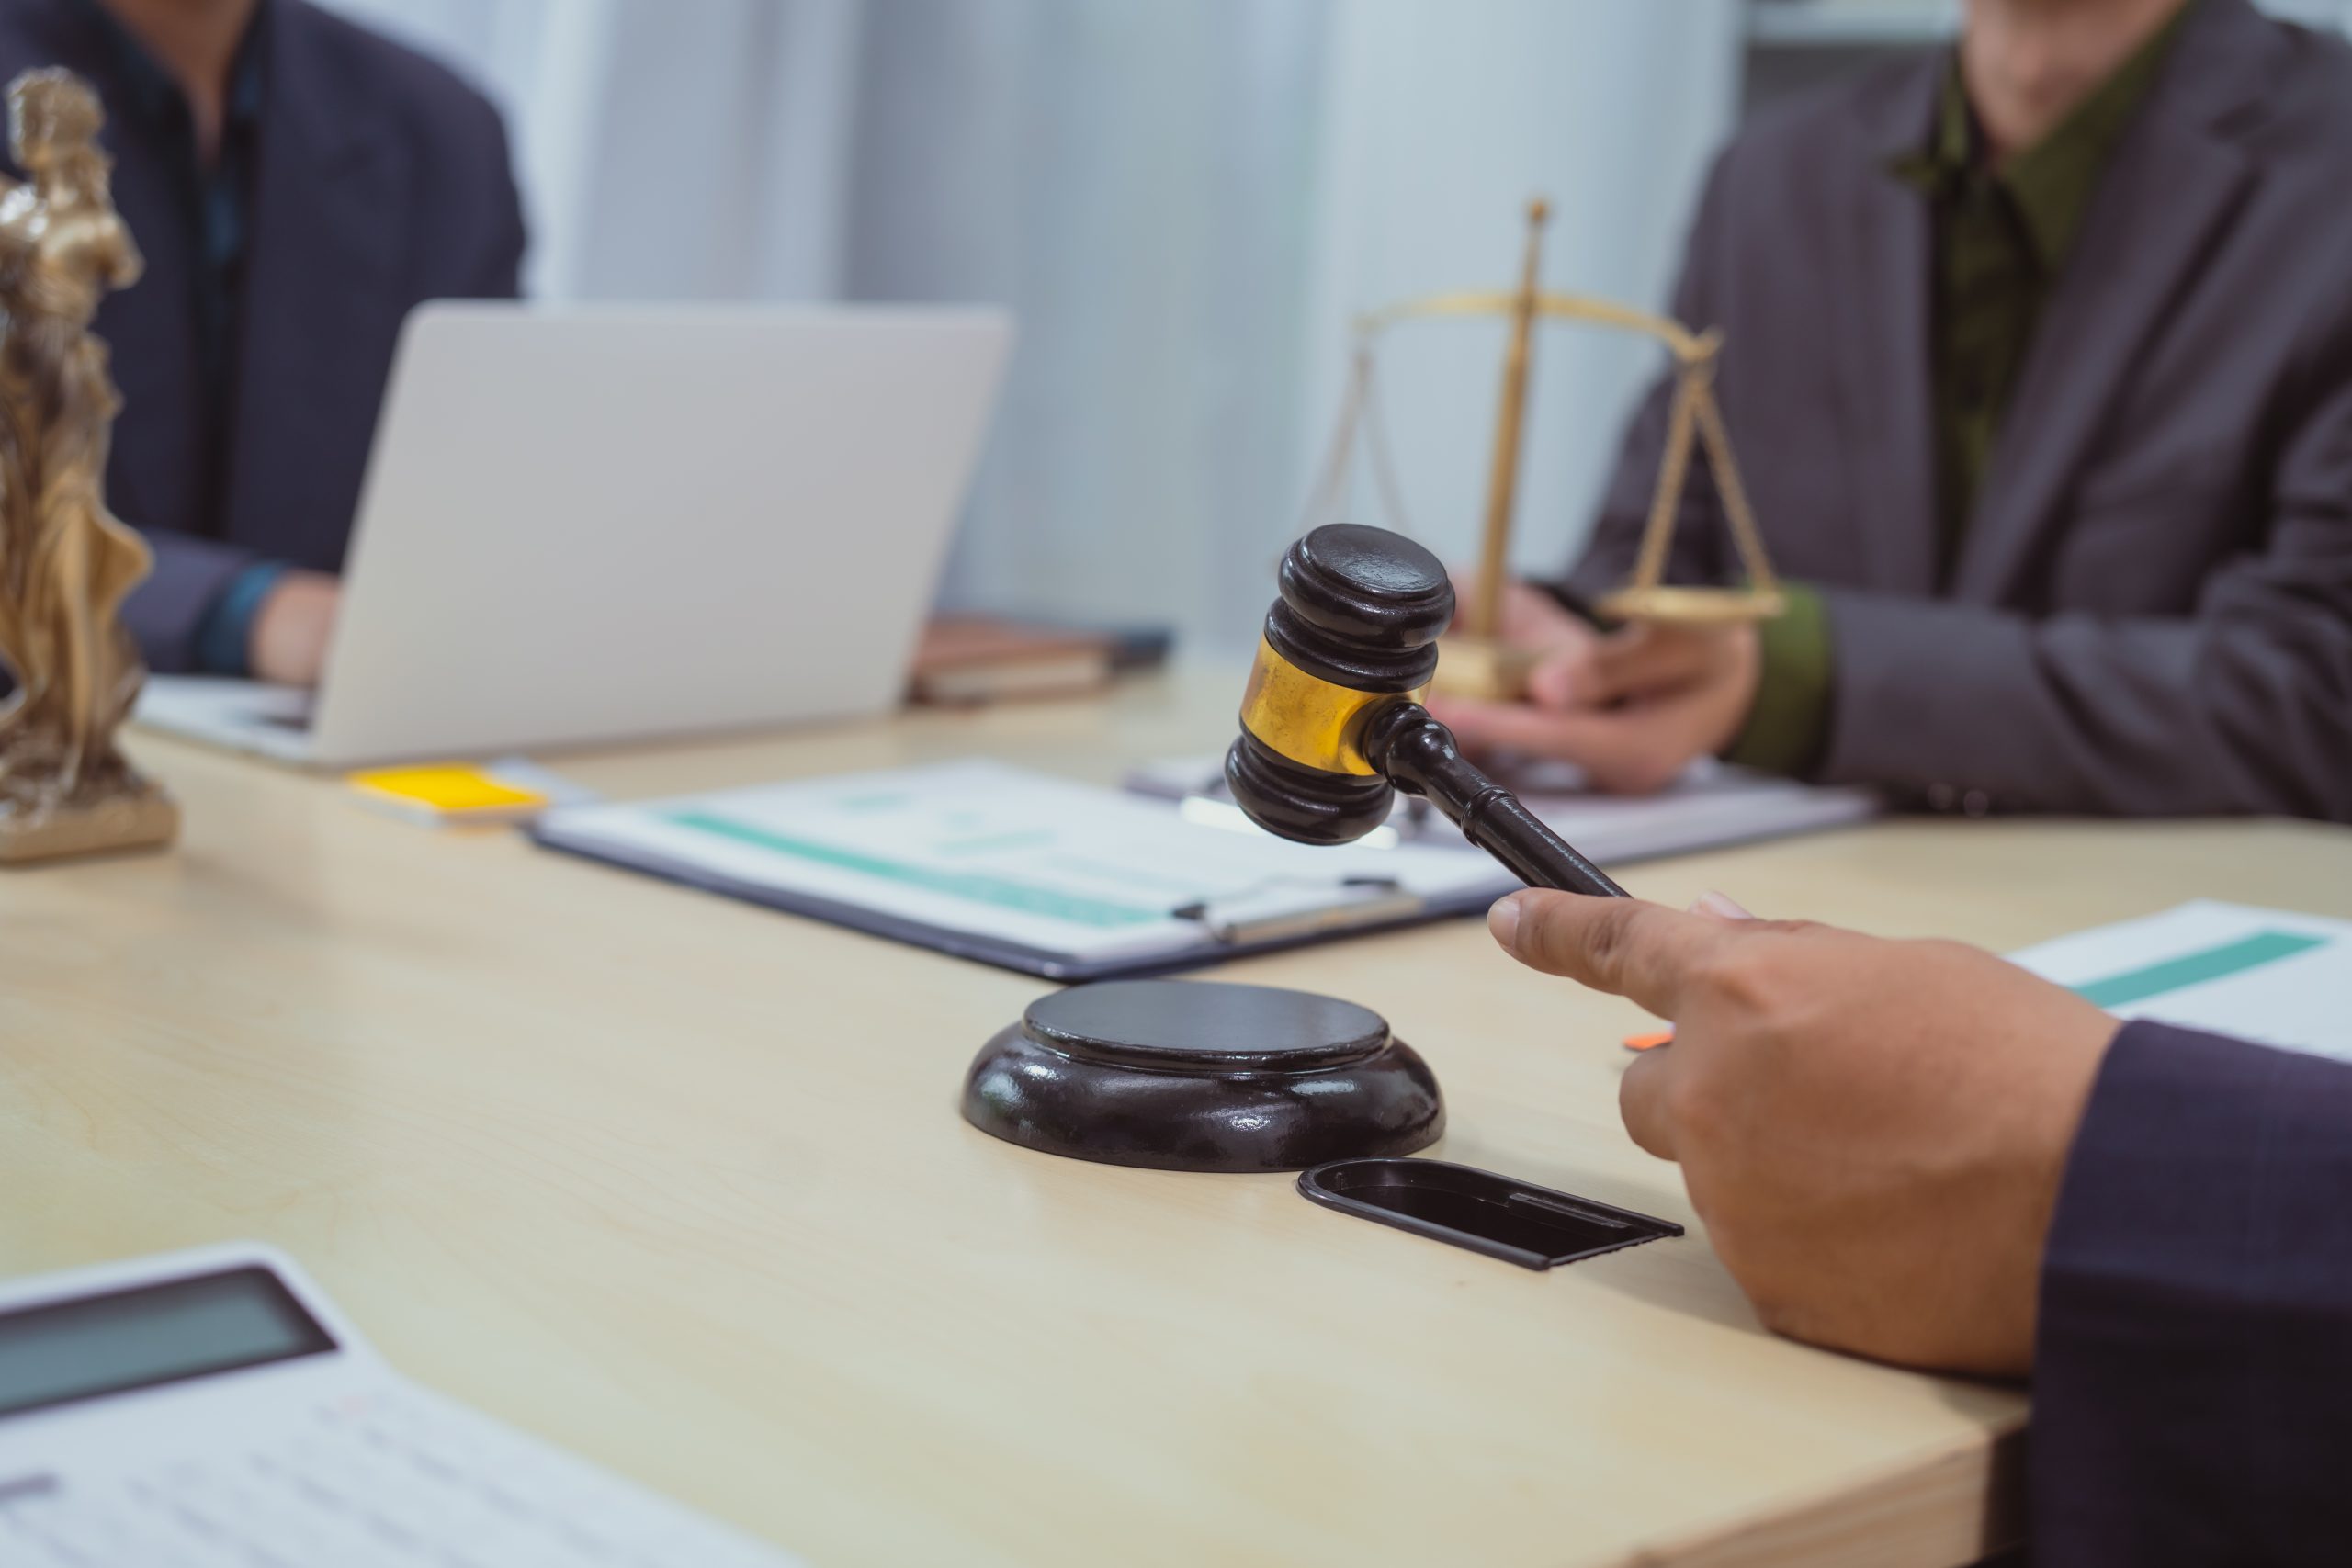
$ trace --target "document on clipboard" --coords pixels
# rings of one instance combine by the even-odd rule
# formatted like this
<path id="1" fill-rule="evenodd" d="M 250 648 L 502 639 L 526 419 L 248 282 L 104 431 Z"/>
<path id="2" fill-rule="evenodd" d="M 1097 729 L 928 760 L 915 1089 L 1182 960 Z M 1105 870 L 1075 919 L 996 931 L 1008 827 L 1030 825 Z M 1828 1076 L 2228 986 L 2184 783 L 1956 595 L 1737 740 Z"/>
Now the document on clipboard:
<path id="1" fill-rule="evenodd" d="M 1087 979 L 1189 967 L 1353 931 L 1390 927 L 1475 910 L 1519 884 L 1486 855 L 1422 846 L 1317 848 L 1188 820 L 1167 805 L 996 763 L 976 761 L 808 780 L 628 805 L 601 804 L 558 809 L 541 818 L 531 835 L 541 845 L 1051 979 Z"/>

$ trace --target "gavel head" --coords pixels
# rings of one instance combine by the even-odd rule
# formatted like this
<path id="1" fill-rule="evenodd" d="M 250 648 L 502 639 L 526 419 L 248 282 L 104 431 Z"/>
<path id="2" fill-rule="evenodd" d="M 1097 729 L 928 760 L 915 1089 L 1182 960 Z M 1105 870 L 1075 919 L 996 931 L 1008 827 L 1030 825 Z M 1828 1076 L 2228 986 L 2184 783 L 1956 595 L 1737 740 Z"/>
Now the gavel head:
<path id="1" fill-rule="evenodd" d="M 1443 567 L 1427 549 L 1396 534 L 1364 525 L 1333 525 L 1317 528 L 1294 544 L 1279 568 L 1279 598 L 1270 612 L 1241 707 L 1241 733 L 1228 752 L 1225 773 L 1237 803 L 1257 824 L 1284 838 L 1322 845 L 1352 841 L 1386 820 L 1395 789 L 1379 764 L 1374 719 L 1421 699 L 1437 665 L 1435 640 L 1453 620 L 1454 595 Z"/>

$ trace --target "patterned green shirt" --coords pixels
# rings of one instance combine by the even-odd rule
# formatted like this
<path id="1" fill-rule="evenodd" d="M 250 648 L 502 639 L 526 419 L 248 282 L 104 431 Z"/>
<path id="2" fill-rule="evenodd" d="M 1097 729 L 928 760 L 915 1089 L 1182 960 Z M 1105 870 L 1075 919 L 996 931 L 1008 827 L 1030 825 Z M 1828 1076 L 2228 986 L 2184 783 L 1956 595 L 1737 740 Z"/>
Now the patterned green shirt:
<path id="1" fill-rule="evenodd" d="M 2109 157 L 2162 67 L 2190 1 L 2041 141 L 1996 166 L 1967 101 L 1955 51 L 1944 79 L 1938 124 L 1927 150 L 1897 160 L 1890 171 L 1930 200 L 1935 221 L 1931 388 L 1935 434 L 1939 583 L 1947 582 L 1957 561 L 2039 314 L 2069 254 Z M 1804 773 L 1817 762 L 1825 742 L 1834 664 L 1826 611 L 1815 589 L 1792 583 L 1788 612 L 1761 627 L 1762 667 L 1756 704 L 1727 760 L 1773 772 Z"/>

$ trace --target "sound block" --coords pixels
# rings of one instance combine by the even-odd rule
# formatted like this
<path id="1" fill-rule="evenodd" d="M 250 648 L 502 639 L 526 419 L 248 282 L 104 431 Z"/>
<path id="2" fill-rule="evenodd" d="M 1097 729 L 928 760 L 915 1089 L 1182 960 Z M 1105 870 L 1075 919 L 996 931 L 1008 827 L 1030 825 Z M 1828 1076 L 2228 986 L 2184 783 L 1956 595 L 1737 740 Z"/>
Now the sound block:
<path id="1" fill-rule="evenodd" d="M 1042 997 L 982 1048 L 967 1073 L 961 1107 L 966 1119 L 985 1133 L 1025 1147 L 1073 1158 L 1163 1169 L 1233 1172 L 1296 1170 L 1334 1159 L 1418 1152 L 1441 1136 L 1444 1117 L 1438 1084 L 1423 1059 L 1370 1010 L 1335 998 L 1280 988 L 1193 981 L 1145 980 L 1101 982 Z"/>

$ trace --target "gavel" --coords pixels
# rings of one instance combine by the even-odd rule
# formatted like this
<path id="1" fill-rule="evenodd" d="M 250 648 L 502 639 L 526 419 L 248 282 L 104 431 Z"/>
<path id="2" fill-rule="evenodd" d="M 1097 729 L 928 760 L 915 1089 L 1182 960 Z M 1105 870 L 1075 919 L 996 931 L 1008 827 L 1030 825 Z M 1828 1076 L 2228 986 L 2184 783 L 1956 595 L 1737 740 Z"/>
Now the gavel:
<path id="1" fill-rule="evenodd" d="M 1361 525 L 1327 525 L 1298 539 L 1280 564 L 1278 599 L 1270 611 L 1240 710 L 1241 733 L 1227 752 L 1225 773 L 1236 803 L 1259 826 L 1287 839 L 1323 846 L 1354 841 L 1387 819 L 1396 789 L 1430 799 L 1465 835 L 1528 885 L 1597 896 L 1628 897 L 1623 889 L 1464 756 L 1453 733 L 1420 705 L 1439 660 L 1436 640 L 1453 620 L 1454 592 L 1442 565 L 1424 547 L 1394 533 Z"/>

